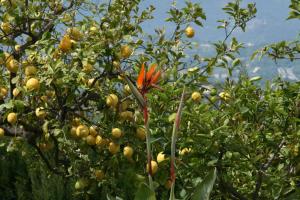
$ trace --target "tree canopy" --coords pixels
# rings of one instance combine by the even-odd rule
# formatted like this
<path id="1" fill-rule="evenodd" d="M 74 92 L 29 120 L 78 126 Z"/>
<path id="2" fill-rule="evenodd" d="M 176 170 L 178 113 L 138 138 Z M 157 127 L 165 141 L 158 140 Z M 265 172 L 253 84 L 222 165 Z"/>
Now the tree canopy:
<path id="1" fill-rule="evenodd" d="M 142 10 L 140 0 L 115 0 L 103 1 L 79 0 L 46 1 L 42 0 L 1 0 L 0 17 L 0 140 L 0 199 L 43 199 L 47 200 L 74 199 L 152 199 L 190 199 L 194 200 L 217 199 L 300 199 L 299 189 L 300 83 L 286 81 L 276 78 L 262 86 L 259 77 L 249 77 L 239 53 L 246 46 L 231 34 L 238 30 L 247 31 L 247 23 L 255 18 L 257 11 L 255 3 L 243 4 L 238 0 L 227 3 L 223 9 L 227 16 L 219 20 L 216 29 L 224 29 L 224 37 L 212 43 L 216 54 L 206 57 L 192 51 L 197 43 L 194 37 L 207 18 L 201 4 L 187 1 L 184 7 L 171 6 L 165 23 L 172 23 L 175 29 L 166 31 L 162 25 L 152 34 L 143 31 L 143 26 L 154 17 L 155 4 Z M 285 59 L 290 62 L 299 59 L 300 45 L 297 39 L 267 45 L 253 52 L 252 59 L 268 57 L 274 60 Z M 289 20 L 297 20 L 300 15 L 300 0 L 291 0 Z M 226 74 L 225 80 L 215 80 L 212 75 L 216 69 L 223 69 Z"/>

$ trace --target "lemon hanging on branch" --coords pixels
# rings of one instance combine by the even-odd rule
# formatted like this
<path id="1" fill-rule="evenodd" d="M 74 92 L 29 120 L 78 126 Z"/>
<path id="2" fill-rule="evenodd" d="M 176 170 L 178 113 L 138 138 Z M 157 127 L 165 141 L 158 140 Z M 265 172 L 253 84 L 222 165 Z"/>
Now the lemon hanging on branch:
<path id="1" fill-rule="evenodd" d="M 38 90 L 40 86 L 39 80 L 35 78 L 30 78 L 26 83 L 26 87 L 28 91 L 31 91 Z"/>
<path id="2" fill-rule="evenodd" d="M 60 50 L 66 53 L 66 52 L 70 51 L 72 47 L 72 43 L 71 39 L 69 35 L 65 35 L 60 42 L 59 47 Z"/>
<path id="3" fill-rule="evenodd" d="M 151 170 L 152 174 L 155 174 L 158 170 L 158 166 L 157 162 L 152 160 L 151 163 Z M 146 167 L 147 171 L 148 173 L 149 171 L 149 167 L 148 163 Z"/>
<path id="4" fill-rule="evenodd" d="M 113 128 L 111 134 L 112 132 L 112 136 L 115 138 L 120 138 L 122 135 L 122 131 L 118 128 Z"/>
<path id="5" fill-rule="evenodd" d="M 130 46 L 126 45 L 122 46 L 121 47 L 121 57 L 125 59 L 130 57 L 133 52 L 132 48 Z"/>
<path id="6" fill-rule="evenodd" d="M 13 112 L 14 113 L 9 113 L 7 117 L 7 120 L 10 124 L 14 125 L 17 121 L 17 114 Z"/>
<path id="7" fill-rule="evenodd" d="M 116 106 L 118 103 L 118 99 L 117 95 L 113 94 L 111 94 L 107 96 L 106 101 L 107 106 L 112 107 L 116 107 Z"/>
<path id="8" fill-rule="evenodd" d="M 133 148 L 129 146 L 125 146 L 127 147 L 124 147 L 123 151 L 123 155 L 128 159 L 131 159 L 134 152 Z"/>
<path id="9" fill-rule="evenodd" d="M 185 33 L 188 38 L 190 38 L 194 37 L 195 33 L 194 29 L 192 28 L 194 27 L 189 26 L 185 29 Z"/>
<path id="10" fill-rule="evenodd" d="M 4 129 L 0 128 L 0 138 L 4 136 L 5 132 Z"/>
<path id="11" fill-rule="evenodd" d="M 191 97 L 194 102 L 199 102 L 201 99 L 202 98 L 200 93 L 198 92 L 193 92 Z"/>

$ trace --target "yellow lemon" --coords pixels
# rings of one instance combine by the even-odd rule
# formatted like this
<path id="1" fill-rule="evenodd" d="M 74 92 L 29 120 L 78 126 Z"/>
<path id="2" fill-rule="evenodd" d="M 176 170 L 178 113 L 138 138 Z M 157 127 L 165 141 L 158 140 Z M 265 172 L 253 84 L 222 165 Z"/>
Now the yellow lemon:
<path id="1" fill-rule="evenodd" d="M 88 63 L 87 63 L 83 65 L 83 71 L 87 73 L 88 73 L 92 72 L 94 68 L 92 64 Z"/>
<path id="2" fill-rule="evenodd" d="M 124 87 L 124 91 L 126 95 L 127 95 L 131 94 L 131 90 L 129 86 L 130 85 L 125 85 Z"/>
<path id="3" fill-rule="evenodd" d="M 41 119 L 44 119 L 45 118 L 47 114 L 44 108 L 42 107 L 40 107 L 36 109 L 35 112 L 36 116 Z"/>
<path id="4" fill-rule="evenodd" d="M 140 127 L 138 127 L 136 131 L 136 135 L 138 139 L 139 138 L 141 140 L 145 140 L 146 138 L 146 130 L 144 128 Z"/>
<path id="5" fill-rule="evenodd" d="M 111 133 L 114 138 L 120 138 L 122 135 L 122 131 L 118 128 L 113 128 Z"/>
<path id="6" fill-rule="evenodd" d="M 122 121 L 123 120 L 124 122 L 124 120 L 128 120 L 129 121 L 133 120 L 133 112 L 129 111 L 126 111 L 122 112 L 119 114 Z"/>
<path id="7" fill-rule="evenodd" d="M 14 59 L 9 59 L 8 61 L 7 59 L 6 66 L 6 67 L 8 70 L 9 71 L 13 73 L 16 73 L 18 71 L 19 65 L 18 61 Z"/>
<path id="8" fill-rule="evenodd" d="M 194 27 L 189 26 L 185 29 L 185 33 L 188 38 L 190 38 L 194 37 L 195 33 L 194 29 L 192 28 Z"/>
<path id="9" fill-rule="evenodd" d="M 89 134 L 86 138 L 86 140 L 87 144 L 92 146 L 96 144 L 96 140 L 94 136 L 90 135 Z"/>
<path id="10" fill-rule="evenodd" d="M 200 101 L 202 97 L 201 98 L 201 94 L 198 92 L 193 92 L 191 97 L 193 101 L 198 102 Z"/>
<path id="11" fill-rule="evenodd" d="M 120 106 L 120 107 L 122 111 L 126 111 L 129 106 L 130 102 L 131 101 L 126 100 L 122 102 Z"/>
<path id="12" fill-rule="evenodd" d="M 15 45 L 14 47 L 15 51 L 19 52 L 21 49 L 21 45 Z"/>
<path id="13" fill-rule="evenodd" d="M 103 171 L 104 170 L 98 170 L 100 169 L 96 170 L 95 169 L 94 175 L 95 173 L 96 180 L 100 181 L 101 180 L 105 177 L 105 175 Z"/>
<path id="14" fill-rule="evenodd" d="M 118 103 L 118 98 L 115 94 L 111 94 L 107 96 L 106 100 L 106 104 L 111 107 L 116 107 Z"/>
<path id="15" fill-rule="evenodd" d="M 134 152 L 133 148 L 129 146 L 125 146 L 127 147 L 124 147 L 123 151 L 123 155 L 128 159 L 130 159 L 132 156 Z"/>
<path id="16" fill-rule="evenodd" d="M 80 118 L 77 118 L 77 117 L 72 120 L 72 125 L 75 126 L 79 126 L 80 124 Z"/>
<path id="17" fill-rule="evenodd" d="M 11 25 L 9 24 L 11 23 L 6 22 L 2 22 L 1 24 L 1 28 L 5 34 L 7 34 L 11 33 L 12 29 Z"/>
<path id="18" fill-rule="evenodd" d="M 8 93 L 7 89 L 3 87 L 1 87 L 0 90 L 0 99 L 2 99 L 6 97 Z"/>
<path id="19" fill-rule="evenodd" d="M 76 190 L 80 190 L 88 186 L 88 184 L 87 180 L 83 179 L 78 179 L 80 180 L 76 181 L 75 186 L 74 186 Z"/>
<path id="20" fill-rule="evenodd" d="M 31 78 L 26 82 L 26 86 L 27 90 L 32 91 L 34 90 L 38 90 L 40 86 L 39 80 L 35 78 Z"/>
<path id="21" fill-rule="evenodd" d="M 152 160 L 151 163 L 152 174 L 155 174 L 158 170 L 158 166 L 157 162 Z M 149 172 L 149 167 L 147 162 L 146 170 L 147 168 L 147 172 Z"/>
<path id="22" fill-rule="evenodd" d="M 182 156 L 187 154 L 191 152 L 191 148 L 184 148 L 180 150 L 179 151 L 179 155 L 183 155 Z"/>
<path id="23" fill-rule="evenodd" d="M 114 68 L 117 69 L 121 68 L 120 67 L 120 62 L 118 61 L 113 61 L 113 63 L 112 63 Z"/>
<path id="24" fill-rule="evenodd" d="M 14 88 L 13 91 L 13 96 L 16 97 L 20 94 L 20 90 L 18 88 Z"/>
<path id="25" fill-rule="evenodd" d="M 133 51 L 130 46 L 126 45 L 122 46 L 121 47 L 121 57 L 124 58 L 129 58 L 131 55 Z"/>
<path id="26" fill-rule="evenodd" d="M 91 87 L 95 79 L 93 78 L 89 79 L 88 78 L 87 84 L 90 88 Z"/>
<path id="27" fill-rule="evenodd" d="M 165 154 L 162 153 L 164 152 L 159 152 L 157 156 L 157 162 L 160 163 L 164 161 L 165 159 Z"/>
<path id="28" fill-rule="evenodd" d="M 73 137 L 77 137 L 76 131 L 77 129 L 77 127 L 73 126 L 72 127 L 70 131 L 71 136 Z"/>
<path id="29" fill-rule="evenodd" d="M 4 129 L 0 128 L 0 138 L 4 136 L 5 132 Z"/>
<path id="30" fill-rule="evenodd" d="M 95 33 L 98 31 L 98 28 L 94 26 L 93 26 L 91 27 L 90 28 L 90 32 Z"/>
<path id="31" fill-rule="evenodd" d="M 60 42 L 59 47 L 60 50 L 64 52 L 67 52 L 71 50 L 72 44 L 71 40 L 69 35 L 65 35 Z"/>
<path id="32" fill-rule="evenodd" d="M 7 121 L 11 124 L 13 125 L 14 124 L 17 122 L 17 114 L 15 113 L 9 113 L 7 117 Z"/>
<path id="33" fill-rule="evenodd" d="M 106 140 L 104 139 L 99 135 L 97 135 L 95 140 L 95 144 L 99 146 L 104 146 L 106 144 Z"/>
<path id="34" fill-rule="evenodd" d="M 231 97 L 231 95 L 227 92 L 221 92 L 219 95 L 221 98 L 222 99 L 225 101 L 229 100 Z"/>
<path id="35" fill-rule="evenodd" d="M 95 137 L 98 135 L 96 134 L 98 134 L 95 126 L 90 126 L 89 129 L 90 136 L 91 135 Z"/>
<path id="36" fill-rule="evenodd" d="M 114 154 L 118 153 L 120 149 L 120 145 L 113 142 L 110 142 L 109 144 L 109 148 L 108 148 L 110 153 L 113 154 Z"/>
<path id="37" fill-rule="evenodd" d="M 76 130 L 76 135 L 79 137 L 87 137 L 89 134 L 89 128 L 87 126 L 83 125 L 79 125 Z"/>

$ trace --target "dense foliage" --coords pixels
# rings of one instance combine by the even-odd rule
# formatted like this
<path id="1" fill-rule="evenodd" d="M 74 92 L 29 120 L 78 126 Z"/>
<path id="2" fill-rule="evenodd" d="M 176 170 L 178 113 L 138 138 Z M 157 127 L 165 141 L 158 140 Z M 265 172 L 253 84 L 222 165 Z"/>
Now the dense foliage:
<path id="1" fill-rule="evenodd" d="M 300 83 L 276 79 L 261 86 L 259 77 L 248 77 L 238 53 L 245 46 L 231 35 L 237 30 L 247 31 L 247 23 L 255 17 L 257 11 L 254 3 L 245 5 L 238 1 L 231 1 L 223 9 L 229 18 L 219 20 L 219 29 L 224 29 L 224 38 L 214 43 L 215 56 L 205 57 L 190 52 L 195 46 L 194 36 L 206 18 L 205 12 L 198 3 L 186 2 L 185 7 L 179 8 L 174 4 L 168 12 L 167 22 L 174 24 L 175 30 L 156 29 L 154 34 L 145 33 L 141 27 L 154 17 L 154 5 L 141 11 L 140 0 L 116 0 L 100 3 L 84 0 L 46 1 L 40 0 L 1 0 L 0 15 L 1 26 L 0 33 L 0 147 L 0 199 L 137 199 L 176 199 L 198 199 L 247 199 L 299 199 L 300 94 Z M 264 47 L 254 52 L 253 59 L 258 56 L 270 56 L 273 60 L 282 59 L 296 60 L 300 50 L 298 41 L 284 41 Z M 225 69 L 227 76 L 224 81 L 213 80 L 211 76 L 216 67 Z M 299 18 L 300 1 L 292 0 L 290 19 Z M 143 65 L 148 73 L 143 75 Z M 234 77 L 238 68 L 240 74 Z"/>

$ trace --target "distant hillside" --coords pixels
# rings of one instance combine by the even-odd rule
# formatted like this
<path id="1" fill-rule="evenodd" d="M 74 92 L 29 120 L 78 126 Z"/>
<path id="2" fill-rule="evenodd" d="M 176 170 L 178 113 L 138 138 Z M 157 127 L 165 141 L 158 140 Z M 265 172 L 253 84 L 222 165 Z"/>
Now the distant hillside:
<path id="1" fill-rule="evenodd" d="M 274 78 L 279 76 L 286 80 L 295 81 L 300 81 L 300 62 L 296 61 L 292 62 L 288 60 L 282 60 L 275 62 L 269 58 L 265 57 L 260 60 L 256 59 L 252 61 L 249 60 L 251 56 L 254 51 L 262 47 L 264 45 L 255 45 L 251 43 L 246 43 L 245 47 L 240 53 L 240 57 L 243 62 L 243 65 L 250 76 L 260 76 L 266 80 L 270 80 Z M 210 43 L 201 44 L 196 52 L 203 56 L 210 56 L 214 55 L 214 48 Z M 226 71 L 219 69 L 215 71 L 214 77 L 218 79 L 222 79 L 226 77 Z"/>

